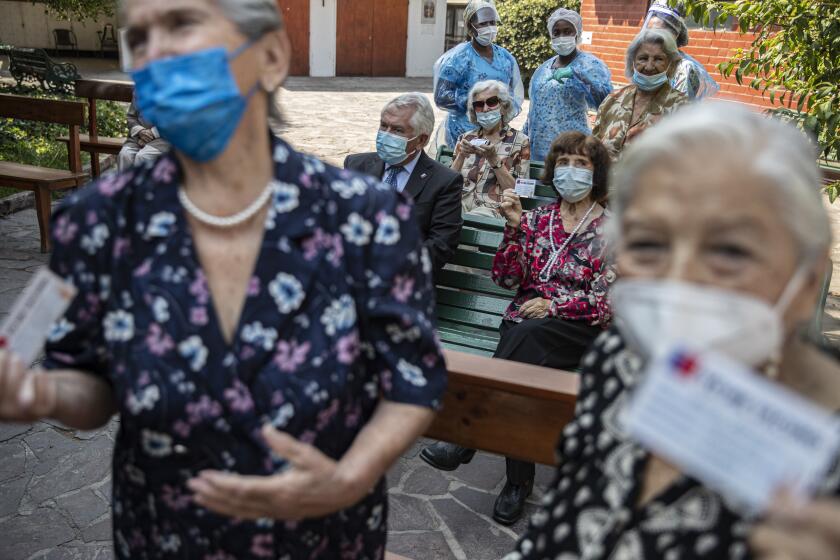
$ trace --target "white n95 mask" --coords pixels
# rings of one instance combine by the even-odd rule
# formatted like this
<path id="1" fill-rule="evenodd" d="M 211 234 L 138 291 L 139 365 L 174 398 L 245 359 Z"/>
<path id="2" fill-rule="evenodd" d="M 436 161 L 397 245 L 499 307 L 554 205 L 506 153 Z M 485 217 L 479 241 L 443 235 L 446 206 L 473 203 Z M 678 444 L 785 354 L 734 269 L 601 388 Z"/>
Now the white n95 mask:
<path id="1" fill-rule="evenodd" d="M 715 351 L 750 367 L 759 367 L 778 357 L 784 342 L 783 314 L 803 282 L 807 271 L 801 267 L 791 279 L 775 306 L 748 294 L 696 284 L 669 280 L 620 280 L 613 286 L 610 296 L 618 327 L 630 346 L 642 354 L 643 358 L 653 358 L 681 344 L 700 351 Z"/>

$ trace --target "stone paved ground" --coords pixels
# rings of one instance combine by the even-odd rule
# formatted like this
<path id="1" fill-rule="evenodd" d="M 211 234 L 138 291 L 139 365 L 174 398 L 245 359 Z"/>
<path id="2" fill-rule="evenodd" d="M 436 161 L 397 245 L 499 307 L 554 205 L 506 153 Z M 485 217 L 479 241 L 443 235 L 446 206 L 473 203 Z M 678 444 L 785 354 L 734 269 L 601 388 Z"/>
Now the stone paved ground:
<path id="1" fill-rule="evenodd" d="M 0 425 L 0 560 L 49 559 L 112 559 L 109 510 L 111 449 L 117 425 L 116 420 L 102 430 L 83 434 L 47 422 L 31 426 Z M 424 442 L 419 442 L 399 460 L 388 475 L 391 499 L 389 550 L 419 560 L 457 559 L 483 560 L 496 559 L 509 552 L 525 524 L 524 520 L 510 529 L 495 524 L 489 517 L 495 497 L 503 483 L 504 460 L 500 457 L 480 452 L 471 463 L 452 473 L 442 473 L 425 465 L 417 456 Z M 381 105 L 396 93 L 410 90 L 431 91 L 430 80 L 380 79 L 290 79 L 282 98 L 286 121 L 284 136 L 300 149 L 311 152 L 331 162 L 340 163 L 347 154 L 373 149 L 376 121 Z M 0 319 L 8 313 L 11 304 L 35 269 L 47 261 L 40 253 L 34 211 L 27 210 L 0 219 Z M 840 342 L 840 299 L 831 297 L 827 318 L 827 334 L 834 343 Z M 537 467 L 537 486 L 528 511 L 532 511 L 552 472 L 548 467 Z M 122 76 L 111 65 L 92 60 L 86 67 L 115 80 Z M 833 208 L 834 227 L 840 234 L 840 212 Z M 834 292 L 840 294 L 840 271 L 835 276 Z M 840 247 L 834 258 L 840 264 Z"/>

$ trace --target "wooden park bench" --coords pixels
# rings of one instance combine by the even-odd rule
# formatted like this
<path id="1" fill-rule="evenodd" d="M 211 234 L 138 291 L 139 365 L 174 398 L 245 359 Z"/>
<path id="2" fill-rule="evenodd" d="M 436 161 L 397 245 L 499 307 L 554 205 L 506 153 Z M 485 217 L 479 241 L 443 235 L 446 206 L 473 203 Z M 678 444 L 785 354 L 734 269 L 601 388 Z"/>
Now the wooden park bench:
<path id="1" fill-rule="evenodd" d="M 436 288 L 438 328 L 439 335 L 445 348 L 483 356 L 492 356 L 499 342 L 499 326 L 505 311 L 515 295 L 515 291 L 499 287 L 490 278 L 493 259 L 503 238 L 504 220 L 466 214 L 458 248 L 450 263 L 459 267 L 468 267 L 484 273 L 478 274 L 464 271 L 448 266 L 438 275 Z M 535 199 L 523 199 L 523 208 L 530 209 L 556 201 L 556 195 L 553 187 L 538 183 Z M 451 150 L 439 149 L 437 160 L 445 165 L 450 165 Z M 536 163 L 531 166 L 530 177 L 538 179 L 542 173 L 542 164 Z"/>
<path id="2" fill-rule="evenodd" d="M 80 134 L 80 143 L 81 151 L 89 153 L 91 157 L 91 175 L 97 178 L 101 173 L 99 154 L 105 154 L 118 155 L 127 138 L 99 136 L 97 130 L 97 100 L 115 101 L 128 103 L 132 101 L 134 88 L 132 83 L 124 82 L 97 80 L 80 79 L 75 82 L 74 92 L 77 97 L 86 98 L 88 103 L 88 111 L 87 134 Z M 70 142 L 70 136 L 62 136 L 57 139 L 66 143 Z"/>
<path id="3" fill-rule="evenodd" d="M 12 95 L 0 95 L 0 118 L 8 118 L 62 124 L 68 126 L 70 139 L 68 143 L 69 163 L 69 170 L 55 169 L 4 161 L 0 161 L 0 186 L 33 192 L 39 225 L 42 252 L 46 253 L 49 249 L 49 221 L 51 213 L 51 192 L 81 186 L 89 176 L 82 171 L 79 138 L 79 129 L 85 122 L 85 104 L 78 102 L 41 99 Z"/>
<path id="4" fill-rule="evenodd" d="M 1 51 L 9 57 L 10 64 L 9 71 L 15 79 L 18 86 L 27 81 L 34 81 L 39 83 L 44 90 L 70 92 L 74 81 L 81 78 L 75 65 L 71 63 L 61 63 L 53 61 L 43 49 L 20 48 L 10 47 Z"/>

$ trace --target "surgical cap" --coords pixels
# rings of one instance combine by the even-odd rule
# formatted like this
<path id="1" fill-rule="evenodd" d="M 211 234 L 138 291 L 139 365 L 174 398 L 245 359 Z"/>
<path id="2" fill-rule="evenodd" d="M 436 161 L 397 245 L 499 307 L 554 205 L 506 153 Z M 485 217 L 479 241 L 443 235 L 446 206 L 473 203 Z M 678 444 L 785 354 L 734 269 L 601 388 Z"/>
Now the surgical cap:
<path id="1" fill-rule="evenodd" d="M 490 21 L 500 21 L 500 19 L 493 0 L 470 0 L 464 11 L 464 18 L 465 26 L 469 29 L 471 23 L 474 16 L 476 16 L 476 25 Z"/>
<path id="2" fill-rule="evenodd" d="M 644 23 L 645 28 L 652 17 L 656 17 L 664 22 L 667 27 L 676 37 L 677 46 L 681 47 L 688 44 L 688 30 L 683 18 L 683 14 L 680 7 L 670 7 L 668 3 L 660 0 L 654 2 L 650 7 Z"/>
<path id="3" fill-rule="evenodd" d="M 573 25 L 576 31 L 577 38 L 580 39 L 582 34 L 582 20 L 580 14 L 572 10 L 564 8 L 558 8 L 549 16 L 547 24 L 548 28 L 549 36 L 553 36 L 553 31 L 555 24 L 559 21 L 567 21 Z"/>

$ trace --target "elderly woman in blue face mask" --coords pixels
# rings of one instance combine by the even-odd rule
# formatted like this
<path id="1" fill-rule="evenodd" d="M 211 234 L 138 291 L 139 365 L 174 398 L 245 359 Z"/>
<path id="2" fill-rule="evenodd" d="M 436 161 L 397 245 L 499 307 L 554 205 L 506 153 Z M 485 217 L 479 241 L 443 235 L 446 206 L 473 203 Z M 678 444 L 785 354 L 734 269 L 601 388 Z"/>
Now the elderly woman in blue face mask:
<path id="1" fill-rule="evenodd" d="M 609 95 L 599 108 L 593 134 L 603 142 L 613 159 L 617 159 L 627 143 L 660 120 L 665 115 L 674 111 L 689 100 L 686 96 L 672 88 L 669 82 L 681 58 L 672 35 L 659 29 L 643 29 L 627 48 L 625 74 L 631 83 Z"/>
<path id="2" fill-rule="evenodd" d="M 0 352 L 0 420 L 31 421 L 50 417 L 76 429 L 103 426 L 115 412 L 122 418 L 113 461 L 113 523 L 117 558 L 383 558 L 386 532 L 385 471 L 429 424 L 445 386 L 445 368 L 432 325 L 431 263 L 422 246 L 410 203 L 388 187 L 298 153 L 268 130 L 268 116 L 289 66 L 290 48 L 275 0 L 128 0 L 123 6 L 129 49 L 138 68 L 134 73 L 138 107 L 174 149 L 155 162 L 99 180 L 68 199 L 54 216 L 52 269 L 77 287 L 78 295 L 50 338 L 43 369 L 29 369 L 11 354 Z"/>
<path id="3" fill-rule="evenodd" d="M 510 126 L 510 122 L 515 116 L 515 106 L 506 86 L 501 82 L 490 80 L 477 83 L 471 90 L 468 99 L 469 118 L 478 128 L 459 136 L 451 168 L 463 176 L 462 209 L 465 214 L 471 212 L 501 219 L 500 205 L 503 191 L 514 188 L 516 178 L 529 178 L 530 142 L 526 135 Z"/>
<path id="4" fill-rule="evenodd" d="M 518 64 L 513 55 L 501 46 L 494 44 L 498 31 L 500 19 L 493 0 L 470 0 L 464 11 L 464 22 L 469 40 L 444 53 L 434 65 L 434 99 L 437 106 L 448 113 L 444 126 L 445 132 L 445 144 L 454 149 L 460 136 L 474 127 L 469 118 L 468 96 L 473 86 L 479 81 L 498 80 L 507 86 L 513 101 L 514 117 L 518 114 L 524 101 L 524 89 Z"/>
<path id="5" fill-rule="evenodd" d="M 534 73 L 529 87 L 530 108 L 523 132 L 531 139 L 532 156 L 534 160 L 544 161 L 555 138 L 564 132 L 574 130 L 590 135 L 587 111 L 598 107 L 612 90 L 611 75 L 605 63 L 592 54 L 579 50 L 582 32 L 582 20 L 577 12 L 559 7 L 548 19 L 547 25 L 552 47 L 556 55 L 544 62 Z"/>

